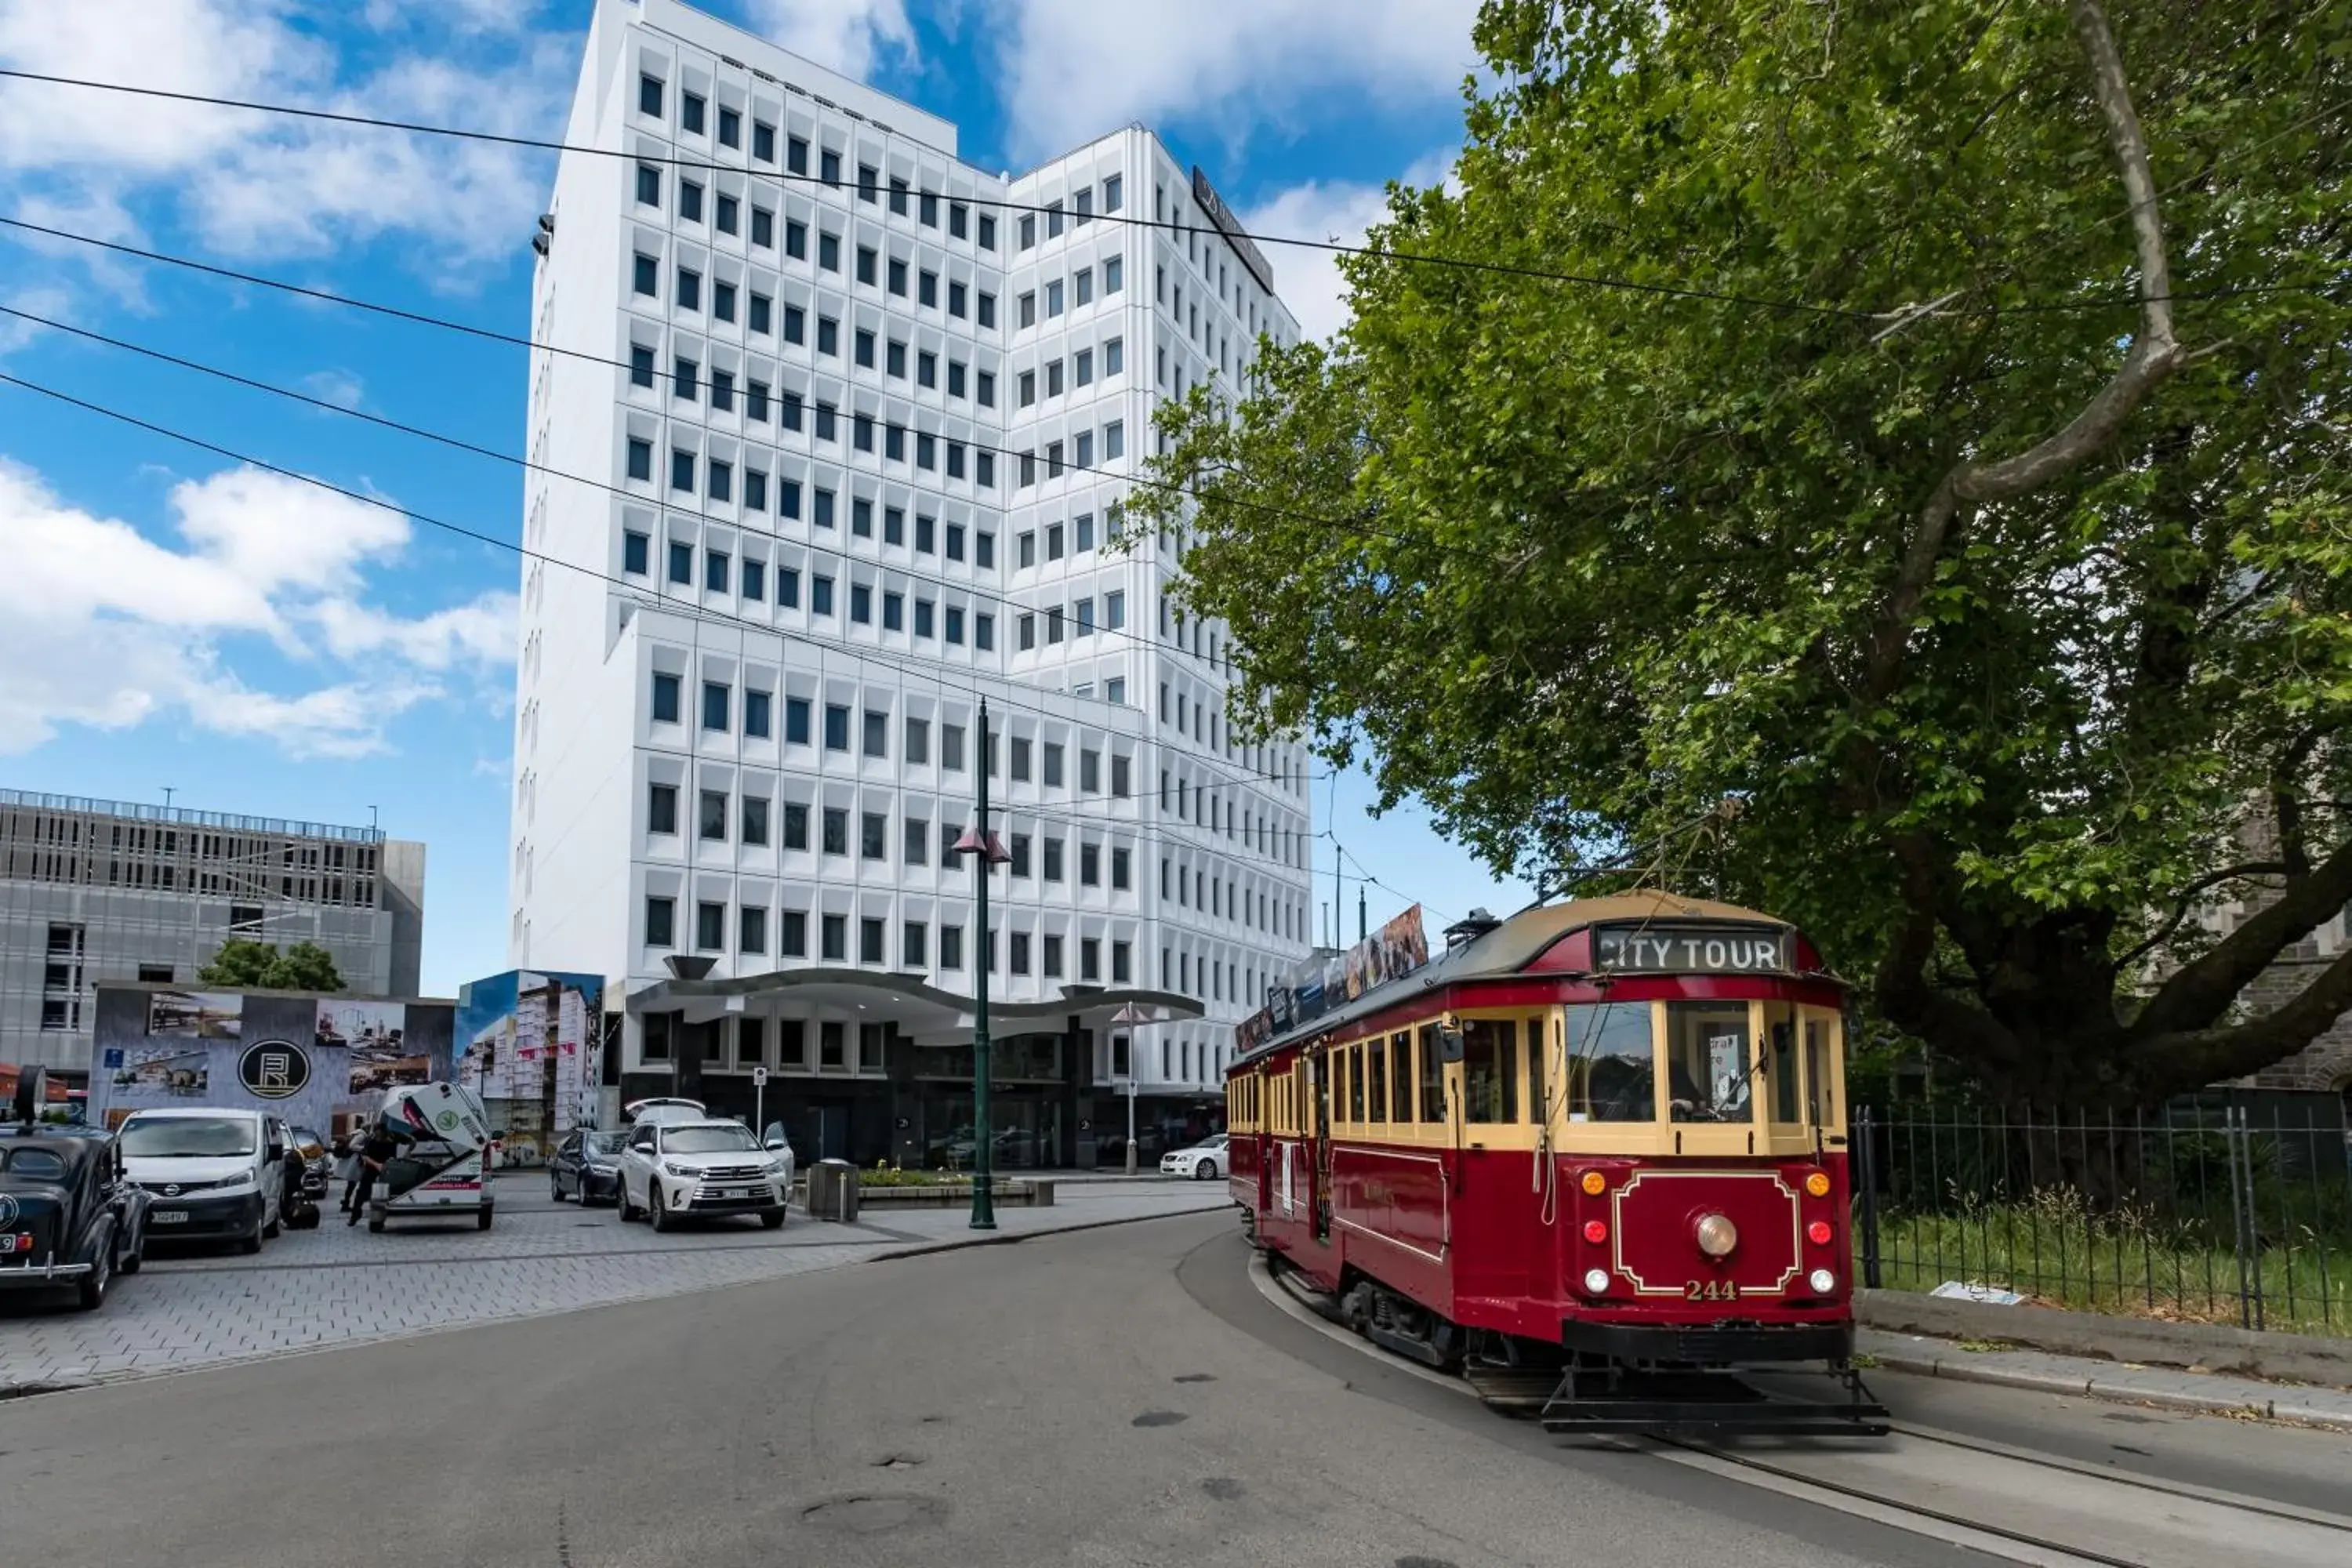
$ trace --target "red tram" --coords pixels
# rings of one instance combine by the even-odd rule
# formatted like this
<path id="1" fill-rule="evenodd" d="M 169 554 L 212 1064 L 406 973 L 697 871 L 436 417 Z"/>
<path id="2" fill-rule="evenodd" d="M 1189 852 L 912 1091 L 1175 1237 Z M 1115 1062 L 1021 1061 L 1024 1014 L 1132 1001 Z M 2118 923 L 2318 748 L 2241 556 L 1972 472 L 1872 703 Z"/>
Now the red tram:
<path id="1" fill-rule="evenodd" d="M 1322 1295 L 1332 1313 L 1387 1349 L 1467 1374 L 1482 1392 L 1517 1390 L 1553 1431 L 1884 1432 L 1885 1418 L 1853 1371 L 1843 1064 L 1844 986 L 1790 924 L 1727 904 L 1639 892 L 1535 909 L 1481 929 L 1454 928 L 1446 955 L 1242 1054 L 1228 1073 L 1231 1188 L 1255 1243 Z M 1816 1400 L 1765 1392 L 1734 1368 L 1813 1372 L 1825 1366 L 1841 1383 L 1838 1396 Z"/>

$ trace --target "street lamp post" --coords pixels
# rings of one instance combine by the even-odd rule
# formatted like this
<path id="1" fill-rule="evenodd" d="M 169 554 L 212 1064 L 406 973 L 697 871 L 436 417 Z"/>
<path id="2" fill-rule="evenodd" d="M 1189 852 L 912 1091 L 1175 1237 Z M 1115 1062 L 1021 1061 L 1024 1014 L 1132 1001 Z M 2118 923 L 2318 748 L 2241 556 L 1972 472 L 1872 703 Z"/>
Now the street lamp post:
<path id="1" fill-rule="evenodd" d="M 1128 1122 L 1125 1163 L 1127 1175 L 1137 1174 L 1138 1164 L 1136 1144 L 1136 1096 L 1139 1047 L 1137 1030 L 1142 1026 L 1153 1021 L 1149 1014 L 1131 1002 L 1123 1006 L 1111 1021 L 1116 1025 L 1125 1025 L 1129 1030 L 1129 1070 L 1127 1076 Z"/>
<path id="2" fill-rule="evenodd" d="M 990 1230 L 996 1228 L 992 1209 L 992 1137 L 990 1103 L 991 1076 L 988 1006 L 988 976 L 991 954 L 988 904 L 989 877 L 994 867 L 1011 858 L 989 827 L 988 779 L 992 752 L 985 700 L 979 707 L 979 766 L 977 772 L 976 821 L 957 839 L 955 854 L 978 856 L 976 905 L 977 941 L 974 1028 L 973 1032 L 974 1167 L 970 1228 Z"/>

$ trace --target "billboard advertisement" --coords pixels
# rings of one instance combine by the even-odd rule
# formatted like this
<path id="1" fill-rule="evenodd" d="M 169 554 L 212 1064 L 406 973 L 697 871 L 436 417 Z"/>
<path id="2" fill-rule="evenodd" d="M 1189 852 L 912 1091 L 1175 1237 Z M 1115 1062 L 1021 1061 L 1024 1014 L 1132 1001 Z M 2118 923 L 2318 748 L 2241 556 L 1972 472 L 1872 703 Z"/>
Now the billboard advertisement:
<path id="1" fill-rule="evenodd" d="M 455 1007 L 447 1002 L 359 998 L 100 984 L 97 991 L 88 1115 L 96 1125 L 115 1126 L 132 1110 L 152 1107 L 215 1106 L 266 1110 L 327 1137 L 373 1111 L 385 1087 L 449 1077 Z"/>
<path id="2" fill-rule="evenodd" d="M 1319 953 L 1307 959 L 1286 979 L 1267 987 L 1265 1006 L 1235 1026 L 1235 1047 L 1244 1053 L 1270 1038 L 1350 1002 L 1377 986 L 1413 972 L 1430 962 L 1422 907 L 1417 903 L 1342 953 Z"/>
<path id="3" fill-rule="evenodd" d="M 531 1164 L 542 1161 L 567 1132 L 596 1121 L 601 1068 L 604 977 L 572 973 L 509 971 L 470 983 L 461 989 L 456 1021 L 458 1081 L 481 1098 L 500 1142 L 501 1160 Z"/>

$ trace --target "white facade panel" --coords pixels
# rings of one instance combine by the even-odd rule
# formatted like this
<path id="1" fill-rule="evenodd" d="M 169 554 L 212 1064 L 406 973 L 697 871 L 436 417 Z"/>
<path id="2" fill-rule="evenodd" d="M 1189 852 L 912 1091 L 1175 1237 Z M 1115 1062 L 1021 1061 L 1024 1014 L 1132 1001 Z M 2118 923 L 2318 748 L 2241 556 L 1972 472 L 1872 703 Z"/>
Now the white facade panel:
<path id="1" fill-rule="evenodd" d="M 668 0 L 599 0 L 567 140 L 555 186 L 552 239 L 534 283 L 537 338 L 591 356 L 542 354 L 533 374 L 530 429 L 536 459 L 588 485 L 535 475 L 525 503 L 528 546 L 518 668 L 510 963 L 603 973 L 632 992 L 663 977 L 672 953 L 702 952 L 721 978 L 814 964 L 887 969 L 969 994 L 981 961 L 969 867 L 946 852 L 972 815 L 982 699 L 997 738 L 990 786 L 993 827 L 1016 858 L 992 883 L 992 998 L 1050 1001 L 1068 986 L 1126 984 L 1197 995 L 1205 1018 L 1155 1026 L 1137 1054 L 1145 1089 L 1216 1086 L 1235 1023 L 1308 947 L 1310 802 L 1299 748 L 1237 746 L 1224 725 L 1224 628 L 1179 623 L 1161 600 L 1171 563 L 1159 542 L 1116 540 L 1116 507 L 1150 437 L 1154 403 L 1208 374 L 1240 377 L 1256 329 L 1290 340 L 1297 328 L 1190 200 L 1191 184 L 1150 132 L 1125 129 L 1010 182 L 956 161 L 954 127 Z M 1156 208 L 1192 235 L 1135 223 Z"/>

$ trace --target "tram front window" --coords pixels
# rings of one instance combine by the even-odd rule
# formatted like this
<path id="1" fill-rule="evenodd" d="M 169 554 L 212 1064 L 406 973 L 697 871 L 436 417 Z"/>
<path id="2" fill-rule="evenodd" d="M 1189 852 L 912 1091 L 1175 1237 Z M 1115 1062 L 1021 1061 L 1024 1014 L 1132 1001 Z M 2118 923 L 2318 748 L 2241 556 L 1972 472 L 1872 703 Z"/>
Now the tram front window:
<path id="1" fill-rule="evenodd" d="M 1748 1007 L 1745 1003 L 1672 1002 L 1667 1004 L 1668 1092 L 1673 1121 L 1679 1122 L 1743 1122 L 1751 1120 L 1752 1045 Z"/>
<path id="2" fill-rule="evenodd" d="M 1570 1121 L 1651 1123 L 1656 1121 L 1655 1077 L 1652 1033 L 1652 1005 L 1645 1003 L 1571 1006 L 1567 1010 L 1566 1037 L 1569 1081 L 1568 1115 Z"/>

